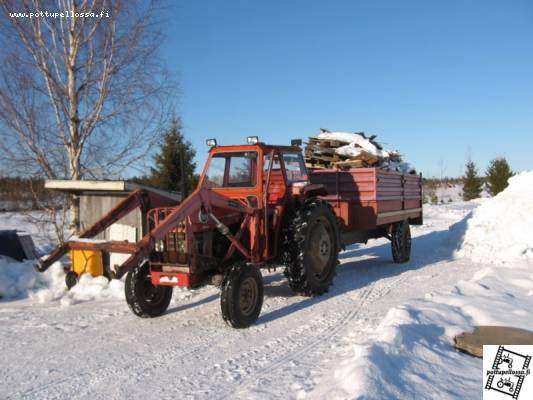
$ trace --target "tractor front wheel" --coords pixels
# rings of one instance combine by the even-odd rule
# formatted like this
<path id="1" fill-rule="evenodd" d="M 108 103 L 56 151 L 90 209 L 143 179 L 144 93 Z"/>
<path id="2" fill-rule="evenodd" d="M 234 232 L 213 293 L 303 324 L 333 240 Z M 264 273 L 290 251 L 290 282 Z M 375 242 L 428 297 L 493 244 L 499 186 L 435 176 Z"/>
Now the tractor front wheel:
<path id="1" fill-rule="evenodd" d="M 409 222 L 406 220 L 396 223 L 392 224 L 391 231 L 391 243 L 392 253 L 393 259 L 395 263 L 404 263 L 410 260 L 411 244 L 411 238 Z"/>
<path id="2" fill-rule="evenodd" d="M 225 275 L 221 287 L 221 310 L 224 321 L 233 328 L 246 328 L 256 321 L 261 311 L 263 300 L 263 283 L 261 273 L 255 266 L 249 265 L 244 262 L 237 262 L 231 266 Z"/>
<path id="3" fill-rule="evenodd" d="M 150 318 L 162 315 L 167 309 L 172 297 L 172 286 L 153 285 L 151 280 L 149 263 L 144 263 L 129 272 L 126 278 L 125 287 L 125 295 L 128 305 L 134 314 L 143 318 Z"/>

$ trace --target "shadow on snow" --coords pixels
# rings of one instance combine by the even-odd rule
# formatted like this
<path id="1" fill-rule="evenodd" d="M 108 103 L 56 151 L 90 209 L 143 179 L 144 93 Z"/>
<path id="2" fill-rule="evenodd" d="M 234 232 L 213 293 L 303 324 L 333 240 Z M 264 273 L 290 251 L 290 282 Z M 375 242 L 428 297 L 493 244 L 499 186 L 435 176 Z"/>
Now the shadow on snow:
<path id="1" fill-rule="evenodd" d="M 273 320 L 287 316 L 293 313 L 340 295 L 362 288 L 372 283 L 399 275 L 407 271 L 421 269 L 429 265 L 441 262 L 452 261 L 454 257 L 454 252 L 463 239 L 470 213 L 465 218 L 445 230 L 435 231 L 414 237 L 412 241 L 411 260 L 403 264 L 395 264 L 392 259 L 390 242 L 368 248 L 364 245 L 352 245 L 345 251 L 340 253 L 339 258 L 341 262 L 337 269 L 337 275 L 329 292 L 321 296 L 308 298 L 302 296 L 302 301 L 288 305 L 261 315 L 258 320 L 258 324 L 266 323 Z M 265 279 L 265 297 L 290 297 L 295 296 L 287 284 L 271 286 Z M 279 278 L 283 278 L 282 274 L 278 274 Z M 357 257 L 366 257 L 361 260 Z"/>

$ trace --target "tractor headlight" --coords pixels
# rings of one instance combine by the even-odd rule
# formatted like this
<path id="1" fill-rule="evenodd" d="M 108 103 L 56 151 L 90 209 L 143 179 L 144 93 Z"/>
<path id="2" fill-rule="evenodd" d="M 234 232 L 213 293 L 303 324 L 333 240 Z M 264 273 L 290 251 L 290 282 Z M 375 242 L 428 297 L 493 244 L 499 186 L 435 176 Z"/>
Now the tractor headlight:
<path id="1" fill-rule="evenodd" d="M 247 139 L 247 143 L 250 144 L 257 144 L 259 141 L 258 136 L 248 136 Z"/>
<path id="2" fill-rule="evenodd" d="M 216 139 L 212 138 L 211 139 L 207 139 L 206 142 L 207 146 L 214 147 L 218 146 L 217 145 L 217 143 Z"/>

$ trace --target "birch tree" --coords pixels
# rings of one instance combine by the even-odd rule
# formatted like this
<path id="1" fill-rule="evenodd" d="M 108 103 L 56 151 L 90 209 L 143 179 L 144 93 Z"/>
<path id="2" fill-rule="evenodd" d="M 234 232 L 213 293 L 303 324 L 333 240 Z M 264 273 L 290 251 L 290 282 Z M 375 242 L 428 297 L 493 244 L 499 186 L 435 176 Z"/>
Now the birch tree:
<path id="1" fill-rule="evenodd" d="M 1 46 L 0 85 L 0 163 L 12 173 L 55 179 L 113 178 L 124 173 L 143 157 L 156 141 L 165 116 L 169 115 L 167 102 L 174 88 L 158 57 L 161 40 L 160 28 L 156 19 L 157 2 L 148 0 L 26 0 L 22 1 L 2 0 L 0 7 L 4 15 L 0 27 Z M 69 205 L 71 234 L 79 228 L 79 204 L 77 198 L 71 198 Z M 16 17 L 14 13 L 25 13 L 26 17 Z"/>

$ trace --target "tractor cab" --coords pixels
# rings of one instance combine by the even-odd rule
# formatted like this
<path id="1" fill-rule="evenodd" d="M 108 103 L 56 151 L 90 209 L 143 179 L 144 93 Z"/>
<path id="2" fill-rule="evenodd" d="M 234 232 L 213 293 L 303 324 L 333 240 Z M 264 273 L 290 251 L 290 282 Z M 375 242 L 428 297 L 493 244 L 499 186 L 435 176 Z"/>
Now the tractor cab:
<path id="1" fill-rule="evenodd" d="M 247 232 L 249 236 L 251 252 L 250 259 L 255 262 L 271 262 L 279 253 L 279 245 L 284 214 L 290 202 L 299 196 L 302 188 L 309 184 L 308 175 L 300 146 L 301 141 L 294 142 L 289 146 L 267 145 L 259 142 L 257 137 L 248 137 L 248 144 L 242 145 L 218 146 L 213 138 L 206 141 L 211 147 L 197 190 L 207 189 L 256 210 L 255 214 L 250 217 L 250 223 L 246 222 L 242 224 L 248 226 Z M 230 221 L 231 213 L 218 211 L 214 214 L 222 215 L 221 220 L 235 232 L 239 231 L 238 226 L 246 216 L 241 213 L 238 221 Z"/>
<path id="2" fill-rule="evenodd" d="M 306 167 L 298 142 L 290 146 L 271 146 L 258 142 L 257 137 L 248 137 L 248 145 L 226 146 L 217 146 L 214 138 L 207 141 L 212 146 L 209 155 L 199 186 L 213 190 L 231 198 L 237 198 L 245 200 L 254 208 L 279 204 L 288 193 L 288 189 L 303 187 L 309 183 Z"/>

